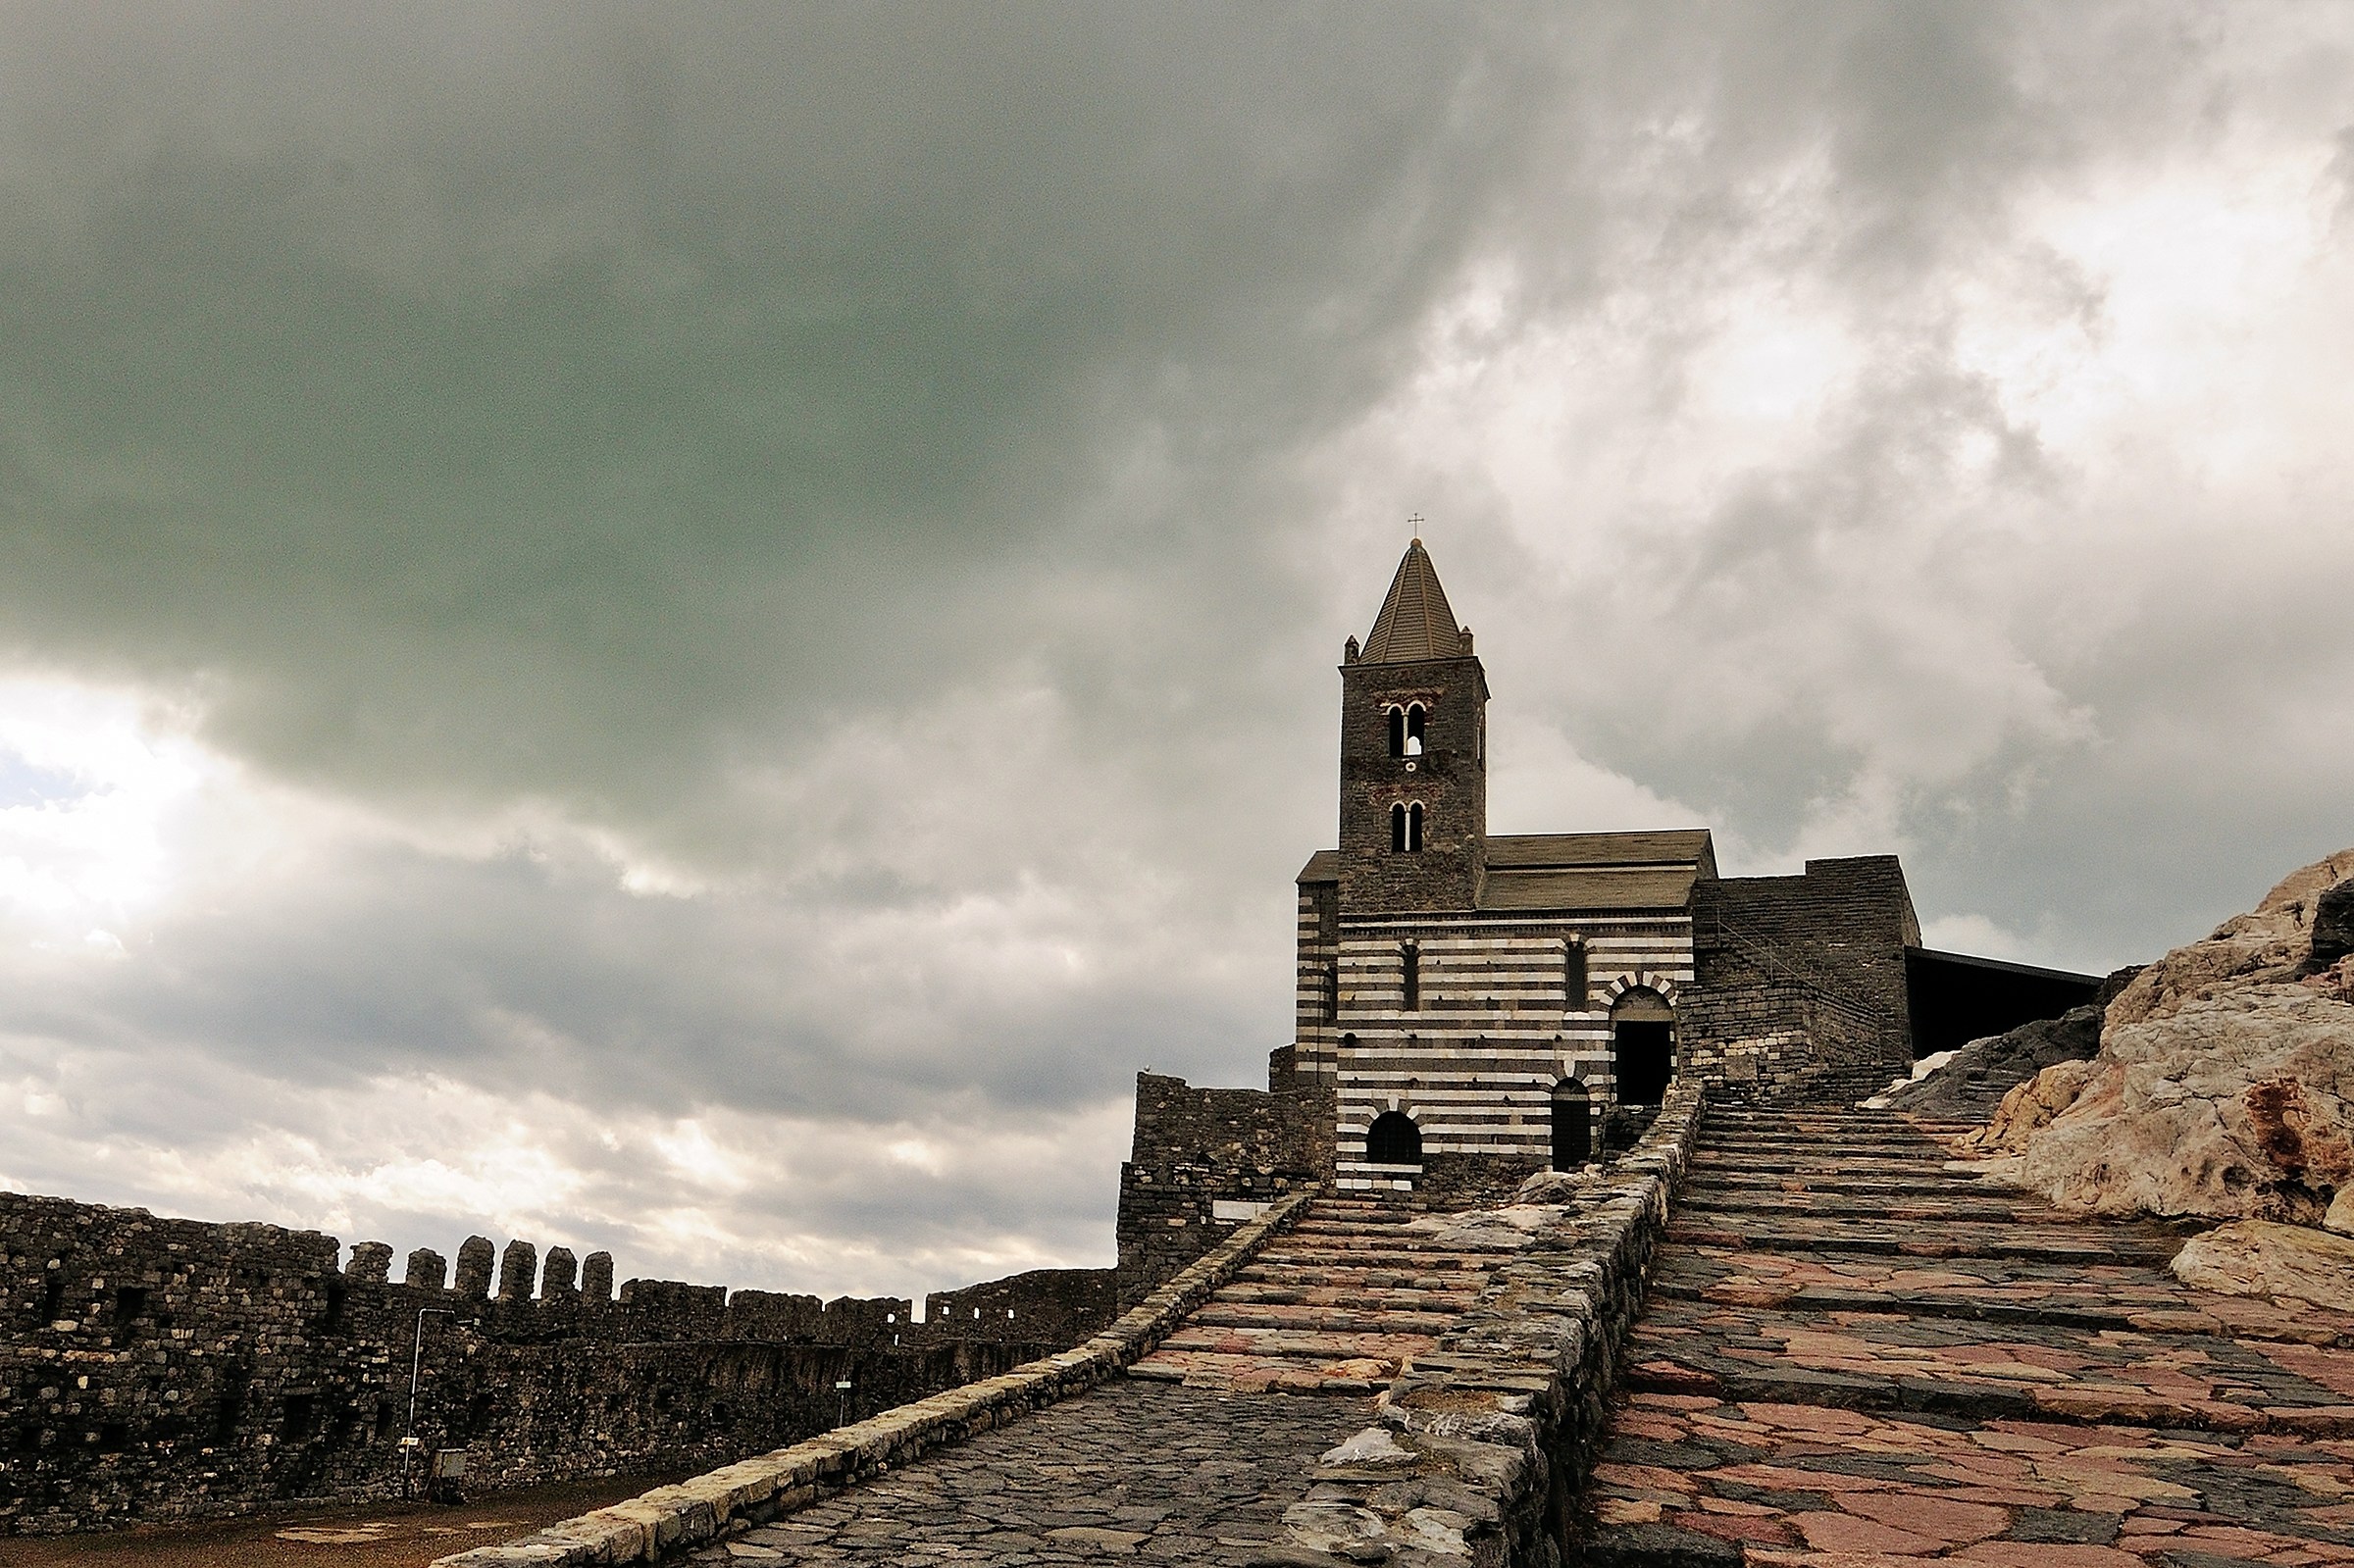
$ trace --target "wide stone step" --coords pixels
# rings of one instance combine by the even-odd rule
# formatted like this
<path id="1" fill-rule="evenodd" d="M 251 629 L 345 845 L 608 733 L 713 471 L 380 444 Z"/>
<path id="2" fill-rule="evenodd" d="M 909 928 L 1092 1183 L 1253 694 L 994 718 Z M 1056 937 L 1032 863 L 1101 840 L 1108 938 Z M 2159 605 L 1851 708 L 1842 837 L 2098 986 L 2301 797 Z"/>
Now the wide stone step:
<path id="1" fill-rule="evenodd" d="M 1128 1378 L 1243 1392 L 1275 1391 L 1376 1393 L 1397 1377 L 1401 1362 L 1388 1358 L 1340 1358 L 1321 1360 L 1162 1348 L 1128 1368 Z"/>
<path id="2" fill-rule="evenodd" d="M 1460 1314 L 1478 1299 L 1477 1288 L 1443 1290 L 1330 1284 L 1319 1277 L 1311 1280 L 1291 1280 L 1260 1283 L 1239 1279 L 1217 1291 L 1213 1301 L 1311 1307 L 1358 1307 L 1368 1309 Z"/>
<path id="3" fill-rule="evenodd" d="M 1422 1246 L 1400 1244 L 1326 1245 L 1313 1239 L 1297 1242 L 1288 1238 L 1266 1246 L 1258 1256 L 1264 1264 L 1318 1269 L 1329 1266 L 1348 1267 L 1382 1263 L 1407 1264 L 1423 1271 L 1456 1270 L 1485 1272 L 1514 1253 L 1506 1247 L 1491 1251 L 1468 1251 L 1456 1247 Z"/>
<path id="4" fill-rule="evenodd" d="M 1385 1361 L 1394 1365 L 1435 1345 L 1436 1335 L 1406 1332 L 1332 1332 L 1305 1329 L 1212 1327 L 1191 1319 L 1161 1342 L 1160 1351 L 1183 1351 L 1316 1361 Z"/>
<path id="5" fill-rule="evenodd" d="M 1722 1224 L 1716 1215 L 1684 1215 L 1671 1222 L 1668 1239 L 1679 1244 L 1744 1246 L 1765 1250 L 1885 1253 L 1923 1258 L 2009 1257 L 2162 1265 L 2170 1261 L 2180 1242 L 2112 1236 L 2092 1227 L 1993 1226 L 1970 1224 L 1935 1227 L 1843 1223 L 1828 1219 L 1813 1224 L 1785 1219 L 1771 1223 L 1745 1220 L 1738 1228 Z"/>
<path id="6" fill-rule="evenodd" d="M 1459 1310 L 1402 1309 L 1383 1302 L 1368 1302 L 1356 1308 L 1330 1305 L 1217 1299 L 1193 1313 L 1186 1323 L 1207 1329 L 1265 1329 L 1309 1332 L 1320 1334 L 1441 1335 L 1460 1318 Z"/>
<path id="7" fill-rule="evenodd" d="M 1839 1156 L 1835 1158 L 1797 1158 L 1767 1152 L 1754 1158 L 1742 1158 L 1742 1162 L 1711 1155 L 1705 1158 L 1705 1165 L 1713 1170 L 1742 1170 L 1750 1175 L 1792 1175 L 1816 1182 L 1835 1182 L 1843 1177 L 1915 1177 L 1942 1172 L 1952 1161 L 1952 1155 L 1910 1161 L 1887 1161 L 1869 1156 Z"/>
<path id="8" fill-rule="evenodd" d="M 1237 1271 L 1236 1283 L 1287 1289 L 1338 1288 L 1359 1290 L 1408 1290 L 1452 1293 L 1475 1293 L 1484 1277 L 1461 1270 L 1431 1271 L 1389 1264 L 1368 1262 L 1351 1265 L 1334 1265 L 1310 1271 L 1280 1268 L 1254 1263 Z"/>
<path id="9" fill-rule="evenodd" d="M 1812 1148 L 1781 1139 L 1760 1141 L 1708 1141 L 1698 1145 L 1696 1164 L 1743 1166 L 1766 1162 L 1842 1163 L 1859 1160 L 1942 1166 L 1953 1158 L 1942 1146 L 1925 1140 L 1904 1144 L 1848 1144 Z"/>
<path id="10" fill-rule="evenodd" d="M 1958 1197 L 1932 1192 L 1905 1195 L 1847 1194 L 1840 1191 L 1765 1193 L 1701 1189 L 1687 1192 L 1680 1207 L 1685 1214 L 1793 1214 L 1870 1217 L 1903 1220 L 2006 1222 L 2061 1218 L 2056 1212 L 2031 1200 L 2006 1202 L 1990 1197 Z"/>

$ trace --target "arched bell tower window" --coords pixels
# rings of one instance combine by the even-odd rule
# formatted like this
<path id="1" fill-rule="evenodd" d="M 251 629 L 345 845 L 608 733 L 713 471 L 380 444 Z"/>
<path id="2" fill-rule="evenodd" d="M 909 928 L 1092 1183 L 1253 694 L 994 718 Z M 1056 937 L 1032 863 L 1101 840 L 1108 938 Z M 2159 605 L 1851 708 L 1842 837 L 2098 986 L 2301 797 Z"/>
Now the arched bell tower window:
<path id="1" fill-rule="evenodd" d="M 1425 747 L 1427 712 L 1423 704 L 1417 702 L 1407 705 L 1404 717 L 1403 756 L 1413 757 L 1422 755 Z"/>
<path id="2" fill-rule="evenodd" d="M 1391 811 L 1391 847 L 1393 852 L 1417 852 L 1423 847 L 1424 828 L 1424 807 L 1420 802 L 1393 804 Z"/>
<path id="3" fill-rule="evenodd" d="M 1405 710 L 1397 706 L 1388 706 L 1385 711 L 1388 734 L 1388 750 L 1391 757 L 1404 757 L 1406 753 L 1407 728 Z"/>

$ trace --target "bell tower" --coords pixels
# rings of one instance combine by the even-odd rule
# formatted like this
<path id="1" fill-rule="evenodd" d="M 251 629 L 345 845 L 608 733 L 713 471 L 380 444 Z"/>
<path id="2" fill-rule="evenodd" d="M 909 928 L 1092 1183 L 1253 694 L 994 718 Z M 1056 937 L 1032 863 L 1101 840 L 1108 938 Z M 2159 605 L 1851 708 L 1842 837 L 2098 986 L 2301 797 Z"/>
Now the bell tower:
<path id="1" fill-rule="evenodd" d="M 1458 626 L 1420 538 L 1413 539 L 1403 559 L 1363 647 L 1350 637 L 1343 666 L 1338 889 L 1341 907 L 1356 915 L 1472 909 L 1485 868 L 1485 706 L 1490 693 L 1468 631 Z"/>

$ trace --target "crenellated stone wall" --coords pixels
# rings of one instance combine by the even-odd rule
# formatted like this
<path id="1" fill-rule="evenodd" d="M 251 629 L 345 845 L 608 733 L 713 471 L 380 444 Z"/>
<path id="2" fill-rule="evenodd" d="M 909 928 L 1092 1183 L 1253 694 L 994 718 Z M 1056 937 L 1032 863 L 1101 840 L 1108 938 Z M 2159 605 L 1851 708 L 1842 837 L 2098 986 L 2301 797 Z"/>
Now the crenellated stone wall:
<path id="1" fill-rule="evenodd" d="M 42 1534 L 226 1515 L 287 1501 L 397 1497 L 406 1467 L 434 1448 L 466 1446 L 472 1485 L 492 1489 L 587 1475 L 688 1469 L 779 1445 L 1058 1350 L 1095 1333 L 1116 1315 L 1107 1270 L 1042 1270 L 930 1297 L 940 1308 L 915 1324 L 905 1298 L 837 1298 L 631 1279 L 614 1295 L 610 1256 L 469 1239 L 454 1268 L 430 1248 L 409 1254 L 402 1283 L 390 1283 L 391 1247 L 357 1242 L 344 1265 L 334 1237 L 263 1225 L 203 1223 L 48 1197 L 0 1195 L 0 1535 Z"/>

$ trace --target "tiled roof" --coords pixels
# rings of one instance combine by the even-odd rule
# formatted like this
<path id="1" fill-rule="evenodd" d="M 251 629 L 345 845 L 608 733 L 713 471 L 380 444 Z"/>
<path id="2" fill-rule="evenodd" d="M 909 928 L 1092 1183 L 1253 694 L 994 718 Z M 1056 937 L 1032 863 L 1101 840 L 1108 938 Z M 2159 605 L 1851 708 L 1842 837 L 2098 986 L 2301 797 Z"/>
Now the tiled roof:
<path id="1" fill-rule="evenodd" d="M 1360 654 L 1362 663 L 1401 663 L 1458 657 L 1463 653 L 1462 636 L 1429 558 L 1418 537 L 1409 544 Z"/>
<path id="2" fill-rule="evenodd" d="M 1482 908 L 1618 907 L 1681 907 L 1695 878 L 1716 876 L 1710 830 L 1684 830 L 1488 836 L 1484 847 L 1488 876 L 1479 901 Z M 1305 885 L 1337 881 L 1338 851 L 1324 849 L 1312 855 L 1296 880 Z"/>
<path id="3" fill-rule="evenodd" d="M 1485 842 L 1486 860 L 1490 868 L 1555 868 L 1647 865 L 1702 866 L 1714 875 L 1713 848 L 1709 829 L 1545 835 L 1490 835 Z"/>
<path id="4" fill-rule="evenodd" d="M 1477 906 L 1484 910 L 1581 910 L 1613 909 L 1677 910 L 1687 907 L 1697 872 L 1687 866 L 1675 869 L 1629 869 L 1600 868 L 1525 871 L 1490 871 L 1481 884 Z"/>

